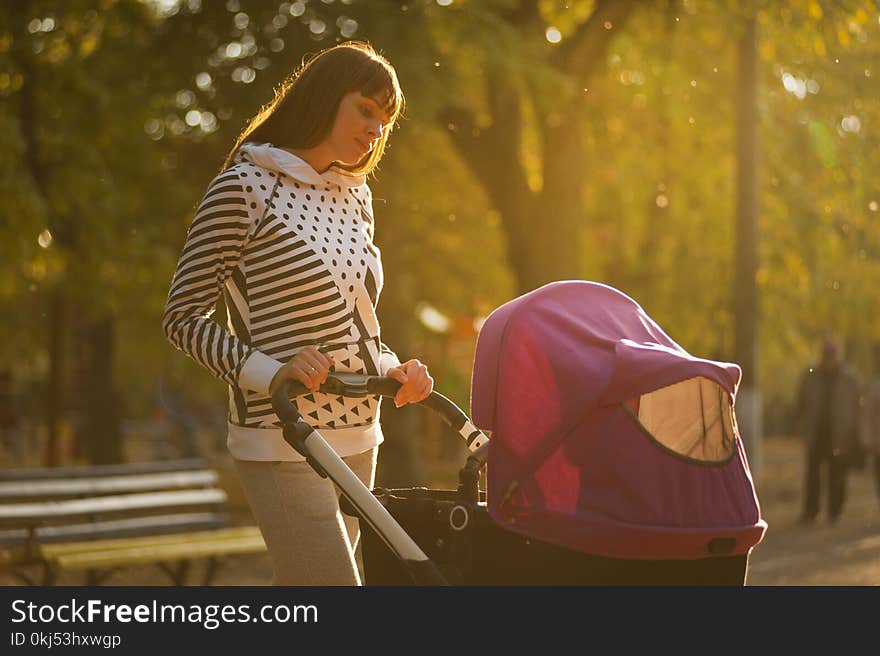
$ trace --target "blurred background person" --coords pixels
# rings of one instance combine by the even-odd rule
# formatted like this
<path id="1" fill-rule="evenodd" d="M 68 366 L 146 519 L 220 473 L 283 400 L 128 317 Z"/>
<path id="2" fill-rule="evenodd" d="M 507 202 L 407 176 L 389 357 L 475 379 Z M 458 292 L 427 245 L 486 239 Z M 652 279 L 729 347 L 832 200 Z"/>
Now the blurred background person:
<path id="1" fill-rule="evenodd" d="M 828 337 L 822 343 L 819 363 L 807 368 L 801 378 L 796 408 L 795 424 L 797 432 L 804 441 L 805 454 L 804 503 L 800 523 L 807 524 L 813 522 L 819 513 L 823 477 L 826 481 L 827 516 L 830 522 L 838 521 L 845 502 L 847 470 L 854 453 L 859 447 L 858 433 L 860 393 L 858 376 L 843 360 L 842 345 L 837 339 Z"/>
<path id="2" fill-rule="evenodd" d="M 864 400 L 863 442 L 872 470 L 878 502 L 880 502 L 880 342 L 874 344 L 872 362 L 872 375 L 866 386 Z"/>

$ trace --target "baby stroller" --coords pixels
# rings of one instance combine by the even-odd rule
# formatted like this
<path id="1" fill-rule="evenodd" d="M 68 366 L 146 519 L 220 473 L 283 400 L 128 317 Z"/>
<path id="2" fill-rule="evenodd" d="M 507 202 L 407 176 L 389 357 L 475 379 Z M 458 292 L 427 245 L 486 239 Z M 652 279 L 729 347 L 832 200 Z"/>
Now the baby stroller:
<path id="1" fill-rule="evenodd" d="M 584 281 L 553 282 L 502 305 L 487 317 L 478 338 L 471 385 L 472 422 L 447 399 L 436 393 L 423 402 L 466 439 L 471 452 L 460 472 L 458 490 L 402 489 L 368 491 L 318 435 L 303 423 L 281 389 L 274 400 L 290 442 L 343 489 L 343 511 L 360 517 L 366 585 L 433 584 L 484 585 L 745 585 L 749 554 L 766 532 L 734 414 L 735 396 L 741 373 L 738 365 L 695 358 L 668 337 L 634 300 L 610 286 Z M 398 384 L 390 379 L 335 374 L 326 383 L 331 393 L 394 395 Z M 485 465 L 487 491 L 478 490 L 479 473 Z"/>

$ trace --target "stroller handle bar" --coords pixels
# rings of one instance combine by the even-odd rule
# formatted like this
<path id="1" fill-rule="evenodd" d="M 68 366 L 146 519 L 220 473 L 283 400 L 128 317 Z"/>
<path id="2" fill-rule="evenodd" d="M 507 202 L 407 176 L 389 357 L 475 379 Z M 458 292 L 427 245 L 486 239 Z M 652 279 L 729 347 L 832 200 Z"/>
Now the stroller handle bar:
<path id="1" fill-rule="evenodd" d="M 328 374 L 326 381 L 319 388 L 319 392 L 354 398 L 375 395 L 393 398 L 402 384 L 389 377 L 340 372 Z M 464 439 L 469 450 L 475 452 L 488 443 L 489 438 L 473 424 L 465 413 L 452 401 L 438 392 L 433 393 L 417 404 L 423 406 L 437 413 L 444 422 Z M 272 406 L 282 421 L 297 421 L 300 417 L 295 405 L 290 401 L 290 397 L 299 396 L 311 392 L 302 382 L 291 379 L 281 383 L 272 396 Z"/>
<path id="2" fill-rule="evenodd" d="M 308 387 L 293 379 L 282 382 L 272 395 L 272 405 L 282 424 L 284 438 L 320 476 L 330 478 L 360 515 L 399 559 L 417 585 L 448 585 L 447 581 L 436 565 L 394 519 L 385 507 L 361 481 L 317 431 L 305 422 L 289 397 L 309 393 Z M 485 463 L 488 447 L 488 438 L 472 424 L 464 413 L 449 399 L 433 392 L 422 404 L 436 411 L 446 423 L 465 438 L 472 452 L 465 468 L 460 475 L 472 497 L 476 497 L 478 469 Z M 394 397 L 401 384 L 391 378 L 347 373 L 331 373 L 319 388 L 321 392 L 351 397 L 362 397 L 372 394 Z"/>

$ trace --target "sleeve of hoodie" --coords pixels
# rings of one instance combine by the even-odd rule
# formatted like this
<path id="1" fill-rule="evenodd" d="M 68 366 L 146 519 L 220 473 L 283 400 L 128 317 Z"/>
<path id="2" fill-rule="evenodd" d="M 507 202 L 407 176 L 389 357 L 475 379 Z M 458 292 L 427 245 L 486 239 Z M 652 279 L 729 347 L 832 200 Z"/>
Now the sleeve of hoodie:
<path id="1" fill-rule="evenodd" d="M 245 188 L 235 166 L 217 176 L 210 185 L 197 210 L 190 226 L 165 305 L 162 321 L 163 330 L 170 342 L 223 381 L 267 395 L 269 384 L 282 363 L 249 346 L 246 341 L 230 333 L 211 318 L 228 278 L 241 275 L 239 266 L 244 248 L 256 227 L 269 198 L 259 198 Z"/>
<path id="2" fill-rule="evenodd" d="M 401 363 L 398 357 L 384 342 L 380 342 L 379 371 L 380 375 L 385 376 L 388 370 L 401 364 Z"/>

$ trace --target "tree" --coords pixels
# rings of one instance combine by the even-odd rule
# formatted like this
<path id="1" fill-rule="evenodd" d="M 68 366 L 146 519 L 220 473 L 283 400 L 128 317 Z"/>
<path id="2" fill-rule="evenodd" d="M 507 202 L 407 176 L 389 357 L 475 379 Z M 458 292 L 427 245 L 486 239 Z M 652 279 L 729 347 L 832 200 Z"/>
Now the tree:
<path id="1" fill-rule="evenodd" d="M 599 0 L 584 22 L 574 23 L 565 39 L 554 48 L 546 40 L 559 41 L 561 35 L 555 27 L 549 31 L 536 3 L 523 1 L 497 12 L 497 35 L 503 46 L 495 55 L 486 51 L 485 76 L 486 119 L 479 121 L 472 110 L 451 105 L 440 117 L 461 156 L 501 215 L 508 252 L 508 261 L 521 294 L 549 281 L 581 277 L 584 215 L 582 201 L 585 177 L 578 164 L 585 161 L 582 114 L 590 108 L 588 90 L 592 79 L 603 72 L 603 58 L 614 36 L 619 32 L 636 4 L 628 1 Z M 529 127 L 535 131 L 540 151 L 540 189 L 534 189 L 521 157 L 523 131 Z M 541 90 L 527 74 L 536 66 L 529 59 L 536 58 L 545 69 L 543 77 L 557 77 L 551 100 L 542 100 Z M 526 126 L 526 111 L 532 111 L 533 126 Z M 539 230 L 535 230 L 535 222 L 549 219 Z"/>
<path id="2" fill-rule="evenodd" d="M 759 345 L 758 330 L 760 315 L 757 281 L 758 264 L 758 220 L 759 210 L 757 121 L 757 19 L 751 6 L 744 20 L 738 46 L 737 127 L 737 187 L 734 290 L 733 316 L 737 318 L 734 331 L 734 358 L 741 366 L 743 375 L 738 394 L 738 422 L 752 468 L 756 475 L 760 470 L 762 402 L 758 381 L 759 367 Z"/>
<path id="3" fill-rule="evenodd" d="M 147 62 L 139 71 L 142 76 L 150 75 L 150 59 L 142 55 L 152 47 L 156 21 L 146 4 L 134 2 L 103 3 L 84 0 L 63 4 L 44 2 L 19 3 L 2 11 L 4 43 L 8 45 L 8 62 L 14 83 L 3 89 L 13 102 L 6 118 L 18 138 L 19 166 L 14 170 L 34 199 L 34 210 L 23 215 L 24 223 L 16 226 L 41 246 L 32 256 L 27 292 L 11 290 L 9 305 L 19 305 L 22 295 L 39 292 L 44 300 L 48 367 L 44 370 L 47 431 L 47 464 L 54 465 L 61 459 L 58 442 L 62 417 L 69 414 L 81 454 L 93 462 L 115 462 L 125 458 L 120 428 L 122 396 L 115 385 L 115 318 L 135 288 L 129 284 L 154 267 L 155 214 L 163 214 L 164 201 L 178 196 L 174 184 L 166 185 L 166 195 L 152 196 L 147 189 L 163 173 L 143 126 L 154 94 L 162 92 L 131 71 L 130 62 L 140 58 Z"/>

